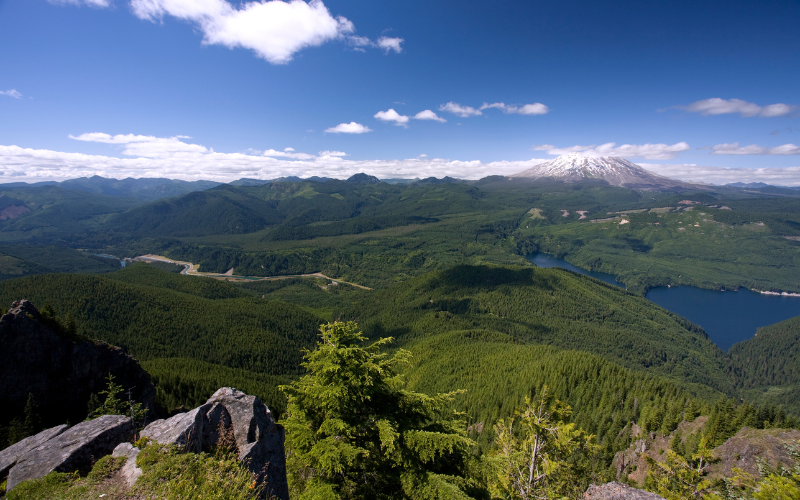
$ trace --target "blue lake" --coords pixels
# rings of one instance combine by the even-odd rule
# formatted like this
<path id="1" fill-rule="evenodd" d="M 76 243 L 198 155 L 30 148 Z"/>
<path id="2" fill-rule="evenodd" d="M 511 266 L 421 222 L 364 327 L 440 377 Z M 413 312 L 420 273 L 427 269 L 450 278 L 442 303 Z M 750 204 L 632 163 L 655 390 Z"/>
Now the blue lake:
<path id="1" fill-rule="evenodd" d="M 757 328 L 776 323 L 800 315 L 800 297 L 791 297 L 760 294 L 746 289 L 735 291 L 717 291 L 688 286 L 660 287 L 652 289 L 646 294 L 646 298 L 664 308 L 680 315 L 701 326 L 721 349 L 728 350 L 733 344 L 751 338 L 755 335 Z M 613 275 L 583 270 L 563 260 L 547 254 L 538 253 L 528 257 L 538 267 L 558 267 L 594 277 L 611 284 L 624 287 L 622 283 L 616 281 Z"/>

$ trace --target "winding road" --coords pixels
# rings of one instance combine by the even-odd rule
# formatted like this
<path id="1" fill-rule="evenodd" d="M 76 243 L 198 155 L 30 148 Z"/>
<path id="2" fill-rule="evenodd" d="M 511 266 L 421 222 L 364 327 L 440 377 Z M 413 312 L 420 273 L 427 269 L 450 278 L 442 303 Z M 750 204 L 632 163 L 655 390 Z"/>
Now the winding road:
<path id="1" fill-rule="evenodd" d="M 372 290 L 372 288 L 337 279 L 331 278 L 321 273 L 275 276 L 268 277 L 238 276 L 233 275 L 233 268 L 223 274 L 199 272 L 197 265 L 189 262 L 171 259 L 159 255 L 147 254 L 132 259 L 133 261 L 144 262 L 162 262 L 185 266 L 181 274 L 207 277 L 231 281 L 269 281 L 296 278 L 322 278 L 338 284 L 345 284 L 362 289 L 368 290 Z"/>

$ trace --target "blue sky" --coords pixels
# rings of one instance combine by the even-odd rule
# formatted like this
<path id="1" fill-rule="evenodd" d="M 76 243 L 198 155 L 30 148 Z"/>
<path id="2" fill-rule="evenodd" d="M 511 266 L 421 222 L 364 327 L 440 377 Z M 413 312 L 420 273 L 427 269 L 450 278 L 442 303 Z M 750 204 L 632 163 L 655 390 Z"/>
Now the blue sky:
<path id="1" fill-rule="evenodd" d="M 0 0 L 0 182 L 99 174 L 110 177 L 163 176 L 188 179 L 325 175 L 343 177 L 362 170 L 382 177 L 453 176 L 468 178 L 514 173 L 564 152 L 621 156 L 666 175 L 705 182 L 756 181 L 800 185 L 800 4 L 796 1 L 753 2 L 529 1 L 355 1 L 234 3 L 223 0 Z"/>

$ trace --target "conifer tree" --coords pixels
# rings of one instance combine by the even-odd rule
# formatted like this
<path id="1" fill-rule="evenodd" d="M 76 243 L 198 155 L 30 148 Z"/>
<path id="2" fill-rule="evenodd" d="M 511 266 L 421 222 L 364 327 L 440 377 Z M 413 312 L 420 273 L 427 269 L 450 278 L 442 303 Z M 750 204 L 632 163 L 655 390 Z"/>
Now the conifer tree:
<path id="1" fill-rule="evenodd" d="M 539 397 L 534 400 L 526 397 L 524 407 L 508 419 L 500 419 L 495 427 L 497 450 L 493 458 L 495 466 L 493 493 L 497 496 L 514 500 L 528 500 L 579 496 L 586 487 L 579 484 L 582 474 L 580 460 L 597 450 L 593 437 L 572 423 L 567 422 L 572 413 L 571 407 L 550 395 L 545 385 Z"/>
<path id="2" fill-rule="evenodd" d="M 393 340 L 388 337 L 363 347 L 366 340 L 355 323 L 336 322 L 321 326 L 321 340 L 314 351 L 306 352 L 304 365 L 308 373 L 297 381 L 281 388 L 288 397 L 287 418 L 283 421 L 287 431 L 288 468 L 293 499 L 467 499 L 472 483 L 463 477 L 470 459 L 468 451 L 474 444 L 467 436 L 461 414 L 447 410 L 455 393 L 432 396 L 404 390 L 397 368 L 411 357 L 408 351 L 400 350 L 390 357 L 380 351 Z"/>

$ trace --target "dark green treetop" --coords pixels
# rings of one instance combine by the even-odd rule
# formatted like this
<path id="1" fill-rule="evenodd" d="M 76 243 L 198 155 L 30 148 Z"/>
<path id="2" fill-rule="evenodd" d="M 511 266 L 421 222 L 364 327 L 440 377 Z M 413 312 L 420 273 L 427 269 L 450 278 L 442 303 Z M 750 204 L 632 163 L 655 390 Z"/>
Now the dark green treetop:
<path id="1" fill-rule="evenodd" d="M 432 396 L 404 390 L 396 367 L 409 359 L 410 353 L 401 349 L 390 357 L 379 351 L 393 340 L 386 337 L 364 348 L 365 339 L 355 323 L 338 322 L 321 326 L 321 340 L 314 351 L 306 352 L 304 365 L 308 373 L 297 381 L 281 388 L 288 396 L 287 417 L 284 421 L 287 431 L 288 470 L 293 497 L 304 499 L 353 499 L 358 498 L 385 499 L 468 499 L 474 483 L 463 478 L 471 464 L 469 449 L 475 445 L 466 435 L 462 414 L 447 409 L 455 393 Z"/>

